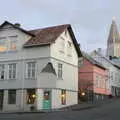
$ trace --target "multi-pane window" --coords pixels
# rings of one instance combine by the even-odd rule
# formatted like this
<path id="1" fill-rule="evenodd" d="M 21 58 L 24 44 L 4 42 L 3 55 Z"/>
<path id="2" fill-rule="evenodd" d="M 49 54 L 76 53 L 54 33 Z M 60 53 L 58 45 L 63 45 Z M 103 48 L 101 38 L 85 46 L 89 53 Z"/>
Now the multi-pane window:
<path id="1" fill-rule="evenodd" d="M 2 65 L 4 64 L 0 65 L 0 80 L 4 80 L 5 75 L 3 74 L 5 74 L 4 65 Z"/>
<path id="2" fill-rule="evenodd" d="M 0 38 L 0 52 L 12 51 L 16 50 L 17 40 L 17 36 L 11 36 L 7 37 L 4 37 Z"/>
<path id="3" fill-rule="evenodd" d="M 72 54 L 72 44 L 69 40 L 67 46 L 67 54 L 71 56 Z"/>
<path id="4" fill-rule="evenodd" d="M 11 90 L 13 89 L 9 90 L 8 91 L 8 104 L 16 104 L 16 90 Z"/>
<path id="5" fill-rule="evenodd" d="M 10 36 L 10 42 L 11 40 L 10 46 L 9 50 L 10 48 L 10 51 L 12 51 L 16 50 L 17 40 L 17 36 Z"/>
<path id="6" fill-rule="evenodd" d="M 102 77 L 98 76 L 98 88 L 102 87 L 101 86 L 101 78 Z"/>
<path id="7" fill-rule="evenodd" d="M 35 79 L 36 75 L 35 76 L 36 72 L 36 62 L 28 62 L 27 65 L 27 78 L 30 79 Z"/>
<path id="8" fill-rule="evenodd" d="M 62 66 L 63 68 L 62 64 L 58 63 L 58 78 L 62 78 L 63 71 L 62 70 Z"/>
<path id="9" fill-rule="evenodd" d="M 66 104 L 66 90 L 61 90 L 61 104 L 64 105 Z"/>
<path id="10" fill-rule="evenodd" d="M 14 64 L 9 64 L 9 79 L 16 79 L 16 63 L 12 63 Z"/>
<path id="11" fill-rule="evenodd" d="M 97 74 L 96 79 L 96 87 L 98 87 L 99 82 L 99 78 Z"/>
<path id="12" fill-rule="evenodd" d="M 5 52 L 7 49 L 6 42 L 6 38 L 0 38 L 0 52 Z"/>

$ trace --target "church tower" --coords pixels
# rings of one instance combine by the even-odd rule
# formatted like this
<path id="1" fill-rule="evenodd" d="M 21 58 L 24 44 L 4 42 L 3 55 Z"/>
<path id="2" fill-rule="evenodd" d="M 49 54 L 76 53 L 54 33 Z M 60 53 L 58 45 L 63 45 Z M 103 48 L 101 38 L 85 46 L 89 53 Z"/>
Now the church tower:
<path id="1" fill-rule="evenodd" d="M 109 33 L 107 44 L 107 55 L 109 56 L 114 57 L 117 56 L 115 57 L 120 57 L 120 34 L 119 34 L 115 19 L 115 17 L 113 17 L 111 27 Z"/>

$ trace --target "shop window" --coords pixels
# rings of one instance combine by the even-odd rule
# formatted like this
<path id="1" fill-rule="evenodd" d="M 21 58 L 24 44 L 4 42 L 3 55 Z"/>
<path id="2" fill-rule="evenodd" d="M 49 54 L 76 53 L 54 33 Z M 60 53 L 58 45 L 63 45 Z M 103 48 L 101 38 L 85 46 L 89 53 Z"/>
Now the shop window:
<path id="1" fill-rule="evenodd" d="M 50 91 L 45 91 L 44 94 L 44 100 L 50 100 Z"/>
<path id="2" fill-rule="evenodd" d="M 27 92 L 27 104 L 34 104 L 36 99 L 36 93 L 35 89 L 28 89 Z"/>
<path id="3" fill-rule="evenodd" d="M 66 90 L 61 90 L 61 104 L 64 105 L 66 104 Z"/>

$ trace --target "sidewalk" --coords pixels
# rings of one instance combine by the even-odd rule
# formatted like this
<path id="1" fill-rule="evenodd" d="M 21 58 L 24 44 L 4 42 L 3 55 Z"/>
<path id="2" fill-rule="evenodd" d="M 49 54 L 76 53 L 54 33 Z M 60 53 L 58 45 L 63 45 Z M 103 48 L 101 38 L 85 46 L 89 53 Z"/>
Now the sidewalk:
<path id="1" fill-rule="evenodd" d="M 65 111 L 76 111 L 88 109 L 99 107 L 108 103 L 112 102 L 116 100 L 118 100 L 118 98 L 114 98 L 112 99 L 108 99 L 108 100 L 95 103 L 84 103 L 80 104 L 82 103 L 74 105 L 64 108 L 60 108 L 63 109 Z"/>
<path id="2" fill-rule="evenodd" d="M 111 99 L 97 103 L 84 103 L 78 104 L 63 108 L 57 109 L 46 110 L 36 111 L 22 111 L 24 110 L 18 111 L 9 111 L 11 112 L 7 111 L 1 111 L 0 114 L 29 114 L 33 113 L 37 114 L 42 113 L 48 113 L 57 112 L 61 112 L 66 111 L 64 112 L 69 111 L 77 111 L 89 109 L 94 108 L 101 107 L 99 106 L 104 105 L 108 103 L 112 102 L 116 100 L 118 100 L 118 98 L 113 98 L 115 99 Z"/>

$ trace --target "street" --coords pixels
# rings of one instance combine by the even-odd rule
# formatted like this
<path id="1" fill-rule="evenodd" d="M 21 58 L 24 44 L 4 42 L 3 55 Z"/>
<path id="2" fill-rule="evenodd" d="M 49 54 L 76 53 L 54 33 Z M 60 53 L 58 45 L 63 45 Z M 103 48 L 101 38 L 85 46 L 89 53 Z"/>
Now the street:
<path id="1" fill-rule="evenodd" d="M 0 114 L 0 120 L 120 120 L 120 100 L 116 100 L 116 101 L 109 103 L 106 104 L 99 107 L 85 110 L 70 111 L 62 112 L 45 113 L 40 113 L 24 114 Z"/>

